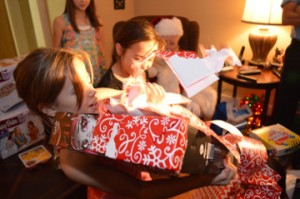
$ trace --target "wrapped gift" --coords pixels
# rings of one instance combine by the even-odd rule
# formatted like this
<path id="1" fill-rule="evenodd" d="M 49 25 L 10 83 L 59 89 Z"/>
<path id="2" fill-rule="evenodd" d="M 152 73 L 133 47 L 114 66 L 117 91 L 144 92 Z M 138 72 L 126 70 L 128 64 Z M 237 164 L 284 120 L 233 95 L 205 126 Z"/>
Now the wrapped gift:
<path id="1" fill-rule="evenodd" d="M 84 114 L 58 113 L 55 118 L 55 125 L 52 132 L 50 143 L 66 148 L 70 148 L 100 155 L 110 158 L 120 160 L 137 165 L 143 170 L 150 170 L 157 172 L 169 174 L 173 175 L 180 172 L 181 167 L 187 145 L 187 123 L 179 119 L 166 117 L 150 116 L 141 116 L 119 115 L 104 113 L 98 115 Z"/>
<path id="2" fill-rule="evenodd" d="M 277 182 L 281 177 L 272 169 L 266 164 L 267 160 L 266 149 L 263 144 L 259 141 L 245 137 L 243 140 L 238 143 L 240 151 L 241 157 L 240 164 L 238 165 L 237 176 L 226 185 L 207 186 L 200 188 L 196 189 L 193 191 L 191 199 L 205 199 L 209 198 L 218 199 L 227 199 L 236 198 L 240 199 L 255 198 L 264 198 L 269 199 L 280 198 L 281 191 L 282 191 Z M 228 134 L 226 139 L 229 141 L 234 139 L 232 134 Z"/>
<path id="3" fill-rule="evenodd" d="M 239 131 L 229 130 L 229 133 L 223 136 L 219 136 L 208 127 L 203 121 L 181 105 L 164 103 L 156 104 L 147 102 L 146 97 L 139 97 L 145 93 L 138 93 L 144 89 L 137 89 L 137 85 L 130 87 L 136 90 L 128 89 L 120 94 L 119 100 L 115 96 L 113 100 L 104 100 L 99 105 L 99 113 L 94 115 L 88 114 L 58 113 L 55 118 L 51 139 L 51 143 L 60 147 L 73 149 L 125 162 L 137 166 L 142 170 L 157 172 L 161 174 L 174 175 L 180 172 L 188 150 L 188 144 L 192 145 L 194 140 L 187 137 L 189 125 L 198 131 L 200 135 L 209 137 L 213 140 L 203 141 L 206 143 L 217 143 L 218 148 L 229 151 L 237 161 L 238 171 L 237 176 L 227 186 L 209 186 L 198 189 L 198 194 L 196 198 L 232 198 L 232 196 L 238 196 L 238 198 L 247 198 L 249 195 L 257 197 L 273 198 L 280 195 L 281 189 L 277 183 L 279 176 L 266 164 L 267 156 L 266 149 L 263 144 L 259 141 L 244 137 Z M 209 151 L 214 148 L 205 143 L 203 149 Z M 193 144 L 198 150 L 201 154 L 201 144 Z M 269 189 L 273 192 L 271 194 L 267 193 Z M 206 169 L 200 168 L 200 170 L 206 171 Z M 223 169 L 222 165 L 218 169 Z"/>

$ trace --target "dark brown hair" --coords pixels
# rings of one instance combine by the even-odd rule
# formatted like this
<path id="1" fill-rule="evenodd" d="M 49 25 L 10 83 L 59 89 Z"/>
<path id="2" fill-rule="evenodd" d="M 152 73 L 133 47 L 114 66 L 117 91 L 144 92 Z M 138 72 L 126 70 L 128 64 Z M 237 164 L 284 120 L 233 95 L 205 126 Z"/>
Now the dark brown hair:
<path id="1" fill-rule="evenodd" d="M 119 43 L 125 51 L 132 45 L 138 42 L 149 41 L 154 41 L 158 43 L 158 48 L 161 49 L 164 47 L 165 43 L 163 39 L 159 36 L 157 34 L 151 23 L 149 21 L 142 19 L 132 19 L 125 22 L 119 27 L 114 36 L 114 44 Z M 115 48 L 114 47 L 112 54 L 112 66 L 119 58 L 119 57 L 117 53 Z"/>
<path id="2" fill-rule="evenodd" d="M 18 64 L 14 72 L 14 76 L 16 83 L 16 88 L 19 95 L 25 102 L 29 109 L 41 116 L 47 127 L 51 127 L 51 122 L 49 116 L 42 112 L 43 108 L 48 107 L 54 104 L 64 85 L 65 84 L 66 76 L 69 75 L 71 81 L 72 81 L 77 98 L 77 105 L 79 109 L 83 99 L 83 87 L 74 66 L 74 59 L 82 60 L 85 65 L 92 79 L 92 71 L 89 56 L 84 51 L 80 50 L 77 51 L 62 49 L 40 48 L 33 51 Z"/>
<path id="3" fill-rule="evenodd" d="M 90 0 L 90 3 L 86 10 L 86 13 L 88 17 L 92 27 L 94 27 L 98 32 L 99 27 L 103 26 L 102 25 L 99 21 L 97 16 L 96 13 L 96 9 L 94 0 Z M 67 0 L 66 2 L 65 11 L 64 9 L 64 14 L 67 14 L 70 20 L 70 22 L 74 30 L 78 33 L 79 31 L 79 29 L 76 24 L 75 19 L 75 14 L 74 9 L 75 11 L 75 5 L 73 1 L 74 0 Z"/>

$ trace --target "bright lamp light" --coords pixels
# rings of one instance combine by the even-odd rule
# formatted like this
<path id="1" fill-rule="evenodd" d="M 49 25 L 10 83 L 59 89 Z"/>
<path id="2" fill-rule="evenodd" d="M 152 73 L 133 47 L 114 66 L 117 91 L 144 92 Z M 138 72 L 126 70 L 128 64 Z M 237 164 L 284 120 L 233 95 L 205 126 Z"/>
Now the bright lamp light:
<path id="1" fill-rule="evenodd" d="M 274 46 L 277 40 L 277 36 L 276 33 L 270 31 L 266 25 L 282 25 L 282 10 L 281 6 L 282 0 L 246 0 L 244 11 L 242 19 L 243 22 L 262 25 L 258 30 L 249 34 L 249 40 L 250 46 L 252 50 L 253 56 L 249 64 L 256 65 L 265 65 L 268 55 L 270 51 Z"/>

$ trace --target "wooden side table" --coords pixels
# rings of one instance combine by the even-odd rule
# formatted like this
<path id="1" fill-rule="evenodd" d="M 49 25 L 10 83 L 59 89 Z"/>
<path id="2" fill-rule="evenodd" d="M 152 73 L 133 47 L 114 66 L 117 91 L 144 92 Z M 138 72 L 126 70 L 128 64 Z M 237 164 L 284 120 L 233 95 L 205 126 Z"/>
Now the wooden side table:
<path id="1" fill-rule="evenodd" d="M 272 70 L 267 70 L 261 69 L 261 74 L 255 75 L 251 75 L 251 77 L 255 77 L 257 80 L 257 82 L 252 82 L 247 80 L 241 79 L 237 77 L 239 69 L 239 67 L 235 66 L 233 70 L 229 71 L 220 72 L 219 76 L 218 87 L 218 94 L 217 103 L 219 104 L 221 100 L 222 87 L 222 83 L 225 82 L 229 84 L 233 85 L 233 97 L 236 97 L 237 91 L 237 87 L 240 87 L 256 89 L 261 89 L 265 90 L 265 96 L 261 121 L 261 125 L 264 125 L 266 121 L 267 111 L 269 102 L 270 94 L 274 88 L 276 93 L 280 80 L 277 76 L 273 74 Z"/>

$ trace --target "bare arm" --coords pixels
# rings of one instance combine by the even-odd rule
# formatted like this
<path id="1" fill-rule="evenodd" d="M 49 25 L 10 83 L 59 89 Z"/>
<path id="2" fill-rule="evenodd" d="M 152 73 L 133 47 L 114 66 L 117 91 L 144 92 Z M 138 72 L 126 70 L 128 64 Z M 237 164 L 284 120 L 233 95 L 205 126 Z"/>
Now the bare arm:
<path id="1" fill-rule="evenodd" d="M 62 47 L 61 44 L 62 36 L 64 31 L 65 25 L 65 21 L 63 17 L 64 16 L 59 16 L 55 18 L 53 24 L 53 47 Z"/>
<path id="2" fill-rule="evenodd" d="M 149 68 L 148 71 L 149 78 L 155 78 L 156 77 L 158 72 L 156 67 L 154 66 L 153 66 Z"/>
<path id="3" fill-rule="evenodd" d="M 117 170 L 108 166 L 103 166 L 100 160 L 97 156 L 82 153 L 66 149 L 62 149 L 60 153 L 61 163 L 62 168 L 66 175 L 73 180 L 86 185 L 94 187 L 106 192 L 119 195 L 124 197 L 137 198 L 141 198 L 145 199 L 150 198 L 168 198 L 186 192 L 195 188 L 205 186 L 210 184 L 215 176 L 207 175 L 193 175 L 177 178 L 160 179 L 149 181 L 141 181 L 123 172 Z M 219 181 L 224 181 L 224 176 L 223 178 Z"/>
<path id="4" fill-rule="evenodd" d="M 285 25 L 289 25 L 300 26 L 300 6 L 295 2 L 289 2 L 285 4 L 284 4 L 282 8 L 283 8 L 282 19 L 282 23 Z"/>

